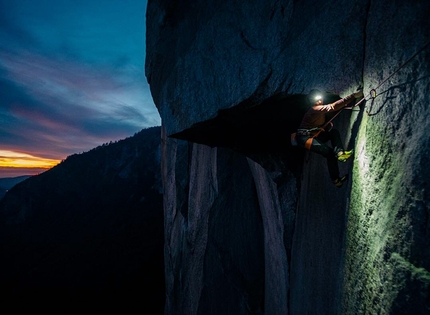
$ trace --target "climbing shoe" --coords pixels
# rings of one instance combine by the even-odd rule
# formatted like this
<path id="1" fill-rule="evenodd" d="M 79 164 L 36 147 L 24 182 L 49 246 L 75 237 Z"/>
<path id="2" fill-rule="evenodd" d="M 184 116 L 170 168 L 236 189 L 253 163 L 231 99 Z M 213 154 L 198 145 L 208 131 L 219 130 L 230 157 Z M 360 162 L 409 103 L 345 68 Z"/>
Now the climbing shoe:
<path id="1" fill-rule="evenodd" d="M 353 150 L 349 150 L 351 151 L 340 151 L 337 155 L 337 157 L 338 161 L 342 162 L 346 162 L 351 156 L 353 154 Z"/>
<path id="2" fill-rule="evenodd" d="M 348 178 L 348 174 L 345 175 L 334 180 L 333 182 L 335 186 L 340 188 L 343 184 Z"/>

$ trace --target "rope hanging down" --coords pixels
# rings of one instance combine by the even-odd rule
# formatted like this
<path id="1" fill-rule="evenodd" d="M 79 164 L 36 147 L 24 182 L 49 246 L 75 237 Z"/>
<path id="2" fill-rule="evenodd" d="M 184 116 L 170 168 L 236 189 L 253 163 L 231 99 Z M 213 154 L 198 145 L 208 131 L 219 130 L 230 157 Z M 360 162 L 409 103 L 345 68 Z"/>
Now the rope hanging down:
<path id="1" fill-rule="evenodd" d="M 380 87 L 399 71 L 401 69 L 405 66 L 412 60 L 428 46 L 430 45 L 430 41 L 429 41 L 397 69 L 381 82 L 380 82 L 376 88 L 371 89 L 367 96 L 363 98 L 351 107 L 347 108 L 352 108 L 357 106 L 359 105 L 364 101 L 366 101 L 372 98 L 372 104 L 377 95 L 376 90 Z M 317 133 L 310 138 L 309 137 L 308 141 L 313 139 L 317 137 L 329 124 L 332 124 L 332 121 L 347 107 L 343 107 L 345 108 L 340 109 L 332 118 L 323 125 Z M 369 115 L 369 112 L 366 113 Z"/>

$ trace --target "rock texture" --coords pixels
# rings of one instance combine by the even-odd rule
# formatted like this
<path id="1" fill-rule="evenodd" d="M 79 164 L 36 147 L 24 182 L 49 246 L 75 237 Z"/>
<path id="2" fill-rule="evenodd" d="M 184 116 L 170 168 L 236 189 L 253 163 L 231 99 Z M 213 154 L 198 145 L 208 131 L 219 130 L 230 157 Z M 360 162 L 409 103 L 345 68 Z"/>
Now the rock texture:
<path id="1" fill-rule="evenodd" d="M 429 118 L 430 3 L 423 1 L 270 1 L 188 1 L 150 0 L 148 4 L 146 72 L 153 97 L 162 117 L 163 139 L 163 168 L 165 222 L 166 314 L 426 314 L 430 312 L 429 190 L 428 186 Z M 331 185 L 323 157 L 289 146 L 289 133 L 296 129 L 307 106 L 306 95 L 313 87 L 327 92 L 328 98 L 342 97 L 354 91 L 361 85 L 368 100 L 352 111 L 344 111 L 335 121 L 347 148 L 356 148 L 353 160 L 341 166 L 341 173 L 350 173 L 350 181 L 339 190 Z M 372 101 L 369 94 L 376 87 L 377 97 Z"/>

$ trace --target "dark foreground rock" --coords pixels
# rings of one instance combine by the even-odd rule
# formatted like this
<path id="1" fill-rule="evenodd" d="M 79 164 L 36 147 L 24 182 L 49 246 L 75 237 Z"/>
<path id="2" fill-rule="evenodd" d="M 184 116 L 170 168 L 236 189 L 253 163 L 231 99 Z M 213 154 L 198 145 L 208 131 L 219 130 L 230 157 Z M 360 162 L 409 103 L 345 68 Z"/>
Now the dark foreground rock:
<path id="1" fill-rule="evenodd" d="M 25 175 L 24 176 L 12 177 L 4 178 L 0 178 L 0 201 L 9 189 L 10 190 L 13 186 L 14 186 L 19 183 L 30 177 L 31 176 Z"/>
<path id="2" fill-rule="evenodd" d="M 118 142 L 102 146 L 85 153 L 71 156 L 59 165 L 46 172 L 28 179 L 11 189 L 0 203 L 0 280 L 2 304 L 5 308 L 12 307 L 17 310 L 34 311 L 38 310 L 50 314 L 104 313 L 110 311 L 126 314 L 162 314 L 164 305 L 163 228 L 163 219 L 160 174 L 160 127 L 155 127 L 142 131 L 134 136 Z"/>

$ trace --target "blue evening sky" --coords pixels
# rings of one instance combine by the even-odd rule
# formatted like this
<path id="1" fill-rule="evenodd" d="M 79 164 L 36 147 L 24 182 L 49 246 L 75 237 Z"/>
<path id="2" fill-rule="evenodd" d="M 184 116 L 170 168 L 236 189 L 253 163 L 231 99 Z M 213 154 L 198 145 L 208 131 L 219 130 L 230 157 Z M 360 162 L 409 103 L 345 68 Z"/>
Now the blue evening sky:
<path id="1" fill-rule="evenodd" d="M 69 155 L 86 151 L 104 143 L 125 138 L 144 128 L 160 125 L 160 118 L 151 98 L 144 72 L 145 50 L 145 18 L 147 1 L 133 0 L 0 0 L 0 151 L 18 152 L 49 159 L 64 159 Z"/>

